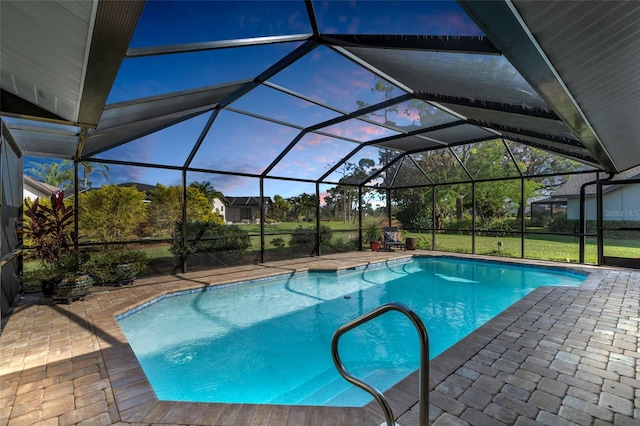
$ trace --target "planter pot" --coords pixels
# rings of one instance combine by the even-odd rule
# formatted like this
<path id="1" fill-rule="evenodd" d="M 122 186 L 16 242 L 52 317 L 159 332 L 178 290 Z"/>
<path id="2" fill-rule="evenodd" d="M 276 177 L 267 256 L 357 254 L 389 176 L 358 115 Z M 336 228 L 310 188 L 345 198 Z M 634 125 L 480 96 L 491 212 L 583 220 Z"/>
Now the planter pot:
<path id="1" fill-rule="evenodd" d="M 133 264 L 126 263 L 128 264 L 118 264 L 116 267 L 116 271 L 117 279 L 116 281 L 117 285 L 121 285 L 132 284 L 135 279 L 137 272 L 137 270 Z"/>
<path id="2" fill-rule="evenodd" d="M 56 285 L 56 293 L 53 300 L 64 300 L 69 303 L 74 300 L 83 298 L 89 291 L 94 282 L 93 278 L 88 275 L 81 275 L 74 278 L 65 278 Z"/>
<path id="3" fill-rule="evenodd" d="M 409 250 L 416 250 L 417 248 L 417 238 L 415 237 L 407 237 L 406 240 L 406 249 Z"/>
<path id="4" fill-rule="evenodd" d="M 42 280 L 41 281 L 41 288 L 44 296 L 53 296 L 56 292 L 56 286 L 57 280 L 53 279 L 44 279 Z"/>
<path id="5" fill-rule="evenodd" d="M 379 241 L 374 241 L 370 242 L 370 247 L 372 251 L 376 252 L 380 250 L 381 244 Z"/>

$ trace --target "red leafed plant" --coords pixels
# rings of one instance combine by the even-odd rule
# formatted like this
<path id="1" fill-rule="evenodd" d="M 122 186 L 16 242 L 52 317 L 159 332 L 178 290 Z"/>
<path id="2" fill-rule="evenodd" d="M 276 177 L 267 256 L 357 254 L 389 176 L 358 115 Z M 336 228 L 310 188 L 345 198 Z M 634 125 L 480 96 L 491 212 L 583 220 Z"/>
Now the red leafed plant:
<path id="1" fill-rule="evenodd" d="M 34 250 L 36 257 L 45 262 L 55 262 L 63 255 L 72 253 L 77 246 L 78 236 L 74 229 L 74 206 L 67 206 L 64 202 L 64 192 L 51 195 L 51 207 L 41 204 L 37 198 L 33 203 L 25 202 L 24 216 L 29 219 L 23 221 L 22 228 L 23 235 L 31 240 L 34 245 Z"/>

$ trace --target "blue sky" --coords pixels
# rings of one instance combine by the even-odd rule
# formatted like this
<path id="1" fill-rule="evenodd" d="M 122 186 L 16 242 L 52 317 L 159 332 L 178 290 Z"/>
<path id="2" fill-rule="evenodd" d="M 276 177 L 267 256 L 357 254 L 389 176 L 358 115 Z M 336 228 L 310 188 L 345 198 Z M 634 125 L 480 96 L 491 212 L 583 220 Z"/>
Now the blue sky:
<path id="1" fill-rule="evenodd" d="M 305 127 L 336 117 L 338 113 L 262 85 L 229 107 L 287 123 L 277 124 L 229 110 L 222 110 L 190 166 L 198 168 L 261 174 L 301 131 L 296 126 Z M 311 28 L 303 1 L 148 1 L 129 47 L 140 48 L 256 37 L 311 33 Z M 177 54 L 124 59 L 108 100 L 109 104 L 185 90 L 254 78 L 300 45 L 297 42 Z M 314 7 L 320 31 L 324 33 L 446 35 L 483 35 L 454 1 L 314 1 Z M 329 48 L 322 46 L 313 50 L 291 66 L 276 75 L 268 81 L 341 111 L 355 112 L 360 106 L 385 101 L 385 94 L 372 89 L 377 77 Z M 354 119 L 322 130 L 325 134 L 314 133 L 304 136 L 272 171 L 271 175 L 309 179 L 317 179 L 358 144 L 338 137 L 361 142 L 398 133 L 369 122 Z M 100 154 L 96 158 L 175 166 L 183 166 L 210 115 L 206 113 L 169 128 L 165 129 Z M 133 181 L 151 184 L 180 184 L 181 172 L 151 168 L 110 166 L 109 183 Z M 208 180 L 220 191 L 229 196 L 259 195 L 258 179 L 190 173 L 188 180 Z M 420 126 L 420 115 L 407 104 L 388 112 L 387 120 L 401 127 Z M 314 190 L 313 185 L 270 180 L 268 190 L 287 197 Z M 366 156 L 378 160 L 377 148 L 366 148 L 351 161 L 355 162 Z M 395 87 L 389 94 L 393 98 L 404 92 Z M 375 123 L 382 120 L 380 114 L 366 117 Z M 95 175 L 94 186 L 103 182 Z M 443 119 L 434 111 L 433 120 Z"/>

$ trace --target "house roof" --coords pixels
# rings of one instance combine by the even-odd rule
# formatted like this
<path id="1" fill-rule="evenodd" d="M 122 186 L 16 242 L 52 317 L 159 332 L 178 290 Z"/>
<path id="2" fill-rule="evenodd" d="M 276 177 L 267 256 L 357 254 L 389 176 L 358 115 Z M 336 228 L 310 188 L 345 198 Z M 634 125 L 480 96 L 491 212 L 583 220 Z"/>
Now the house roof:
<path id="1" fill-rule="evenodd" d="M 225 197 L 226 202 L 227 201 L 229 206 L 260 206 L 260 197 L 256 196 L 242 196 L 240 197 Z M 267 205 L 272 203 L 271 197 L 265 197 L 264 200 Z"/>
<path id="2" fill-rule="evenodd" d="M 587 173 L 585 174 L 573 175 L 568 181 L 561 186 L 553 193 L 553 197 L 578 197 L 580 194 L 580 189 L 583 184 L 590 182 L 595 182 L 597 178 L 597 173 Z M 640 166 L 636 166 L 616 175 L 613 180 L 616 181 L 620 181 L 638 178 L 640 177 Z M 585 194 L 590 195 L 595 195 L 597 189 L 595 184 L 593 185 L 588 185 L 585 190 Z M 616 185 L 605 188 L 605 192 L 614 189 Z M 601 174 L 600 179 L 606 178 L 607 176 Z"/>
<path id="3" fill-rule="evenodd" d="M 27 175 L 23 175 L 24 183 L 24 187 L 30 187 L 34 189 L 38 192 L 45 194 L 52 194 L 50 193 L 56 194 L 62 190 L 57 187 L 37 180 Z"/>
<path id="4" fill-rule="evenodd" d="M 151 185 L 142 183 L 132 182 L 127 182 L 125 183 L 118 184 L 115 186 L 126 187 L 135 187 L 138 191 L 142 192 L 147 193 L 156 189 L 156 186 Z"/>

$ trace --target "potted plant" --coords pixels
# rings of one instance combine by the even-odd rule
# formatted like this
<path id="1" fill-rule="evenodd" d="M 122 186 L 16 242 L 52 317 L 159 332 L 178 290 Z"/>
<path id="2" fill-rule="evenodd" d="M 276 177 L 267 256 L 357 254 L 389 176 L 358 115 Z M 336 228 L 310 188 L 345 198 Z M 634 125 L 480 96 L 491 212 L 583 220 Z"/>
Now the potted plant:
<path id="1" fill-rule="evenodd" d="M 64 191 L 57 194 L 52 194 L 50 198 L 50 205 L 41 202 L 38 197 L 33 203 L 25 200 L 24 217 L 20 222 L 18 231 L 33 249 L 29 253 L 30 258 L 35 259 L 36 265 L 25 269 L 18 278 L 24 283 L 37 278 L 41 281 L 42 288 L 44 295 L 52 295 L 55 290 L 55 282 L 60 280 L 67 270 L 63 266 L 57 263 L 63 255 L 69 255 L 75 251 L 78 243 L 78 236 L 73 228 L 74 208 L 64 204 Z"/>
<path id="2" fill-rule="evenodd" d="M 52 296 L 55 292 L 55 286 L 56 282 L 59 278 L 59 275 L 52 264 L 39 261 L 37 262 L 32 262 L 19 274 L 15 276 L 22 285 L 22 288 L 25 293 L 38 291 L 42 291 L 45 296 Z"/>
<path id="3" fill-rule="evenodd" d="M 148 265 L 148 259 L 143 251 L 124 248 L 115 249 L 111 248 L 93 254 L 88 263 L 88 268 L 98 283 L 102 285 L 112 285 L 119 286 L 133 283 L 138 273 L 144 271 Z"/>
<path id="4" fill-rule="evenodd" d="M 371 221 L 363 229 L 364 233 L 364 237 L 365 241 L 369 241 L 370 246 L 371 250 L 376 252 L 379 251 L 381 244 L 381 233 L 380 229 L 378 225 L 375 221 Z"/>
<path id="5" fill-rule="evenodd" d="M 77 250 L 70 253 L 61 255 L 52 265 L 55 270 L 59 275 L 59 279 L 55 285 L 55 291 L 54 300 L 65 300 L 69 303 L 76 299 L 82 299 L 87 294 L 94 283 L 94 280 L 88 272 L 88 254 Z"/>

